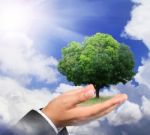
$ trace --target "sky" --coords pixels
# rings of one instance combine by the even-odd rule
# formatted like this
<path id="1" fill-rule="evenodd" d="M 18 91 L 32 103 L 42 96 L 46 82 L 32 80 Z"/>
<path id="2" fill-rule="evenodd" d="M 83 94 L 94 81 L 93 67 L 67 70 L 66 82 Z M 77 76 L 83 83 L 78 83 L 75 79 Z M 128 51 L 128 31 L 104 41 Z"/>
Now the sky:
<path id="1" fill-rule="evenodd" d="M 65 77 L 60 74 L 57 69 L 57 65 L 61 56 L 61 49 L 66 46 L 71 41 L 75 41 L 82 42 L 86 36 L 90 36 L 98 32 L 111 34 L 115 39 L 129 46 L 133 53 L 136 63 L 134 70 L 137 72 L 133 80 L 124 85 L 120 83 L 118 85 L 112 86 L 108 89 L 106 88 L 100 93 L 106 95 L 121 93 L 126 93 L 129 97 L 128 101 L 108 115 L 89 124 L 77 127 L 70 127 L 69 131 L 71 135 L 81 135 L 85 134 L 102 135 L 134 135 L 149 135 L 150 130 L 148 126 L 150 123 L 150 69 L 150 53 L 149 55 L 150 47 L 150 17 L 149 13 L 150 9 L 150 0 L 75 0 L 64 0 L 60 2 L 59 0 L 32 0 L 28 1 L 22 0 L 0 0 L 0 107 L 0 119 L 1 123 L 12 124 L 16 123 L 18 120 L 32 108 L 40 108 L 48 103 L 48 101 L 68 90 L 78 88 L 71 83 L 67 81 Z"/>

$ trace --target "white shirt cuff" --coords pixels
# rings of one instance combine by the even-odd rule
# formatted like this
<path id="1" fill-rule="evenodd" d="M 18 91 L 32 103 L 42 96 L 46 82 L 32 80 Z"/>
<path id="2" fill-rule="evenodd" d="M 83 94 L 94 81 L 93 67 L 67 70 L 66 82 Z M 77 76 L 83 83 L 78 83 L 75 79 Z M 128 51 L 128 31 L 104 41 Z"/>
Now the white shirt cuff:
<path id="1" fill-rule="evenodd" d="M 64 128 L 57 128 L 54 124 L 43 112 L 39 110 L 34 110 L 37 112 L 42 116 L 43 116 L 43 119 L 44 117 L 46 121 L 50 124 L 57 134 Z"/>

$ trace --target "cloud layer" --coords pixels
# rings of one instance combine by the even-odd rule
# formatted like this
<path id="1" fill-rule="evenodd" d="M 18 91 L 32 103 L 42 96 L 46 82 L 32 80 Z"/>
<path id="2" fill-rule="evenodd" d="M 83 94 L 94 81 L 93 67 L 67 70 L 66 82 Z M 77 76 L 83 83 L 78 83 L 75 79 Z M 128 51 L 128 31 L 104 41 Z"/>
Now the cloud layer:
<path id="1" fill-rule="evenodd" d="M 130 37 L 138 40 L 142 40 L 149 49 L 150 49 L 150 37 L 149 39 L 150 31 L 150 14 L 149 16 L 150 5 L 149 0 L 131 0 L 134 2 L 135 6 L 134 5 L 133 9 L 131 13 L 131 19 L 126 26 L 125 29 L 126 34 L 130 36 Z"/>
<path id="2" fill-rule="evenodd" d="M 0 37 L 0 70 L 3 75 L 4 73 L 4 76 L 9 76 L 18 79 L 18 81 L 20 81 L 27 82 L 31 80 L 33 76 L 38 80 L 40 81 L 44 81 L 48 83 L 49 83 L 53 82 L 57 80 L 57 73 L 55 68 L 57 65 L 57 61 L 56 59 L 52 57 L 48 57 L 42 54 L 35 49 L 33 41 L 25 35 L 21 34 L 21 33 L 13 35 L 13 33 L 11 34 L 5 35 Z"/>
<path id="3" fill-rule="evenodd" d="M 117 92 L 118 93 L 124 93 L 128 94 L 129 98 L 129 100 L 112 112 L 106 116 L 83 126 L 76 127 L 72 127 L 69 129 L 71 134 L 72 135 L 84 135 L 89 134 L 100 135 L 98 134 L 106 135 L 110 135 L 108 134 L 114 135 L 118 134 L 125 135 L 132 135 L 134 134 L 139 135 L 143 134 L 144 135 L 148 135 L 150 131 L 149 128 L 147 128 L 143 130 L 144 127 L 147 127 L 145 123 L 150 124 L 150 118 L 149 120 L 150 114 L 150 109 L 149 111 L 150 103 L 150 99 L 149 95 L 145 95 L 146 93 L 148 94 L 150 90 L 149 88 L 143 85 L 135 86 L 130 83 L 126 84 L 127 85 L 120 84 L 116 86 L 112 86 L 109 91 L 106 89 L 100 94 L 105 95 L 112 95 Z M 142 90 L 143 87 L 143 92 Z M 133 97 L 135 96 L 136 98 Z"/>
<path id="4" fill-rule="evenodd" d="M 58 92 L 50 92 L 51 90 L 47 88 L 36 89 L 32 89 L 32 90 L 25 87 L 18 83 L 19 82 L 15 80 L 7 77 L 0 77 L 0 92 L 1 90 L 0 99 L 0 107 L 1 105 L 0 112 L 0 121 L 6 122 L 10 122 L 12 124 L 16 123 L 21 117 L 26 114 L 29 110 L 34 109 L 38 109 L 43 107 L 51 100 L 62 93 L 62 91 L 66 92 L 66 91 L 74 89 L 76 87 L 61 83 L 56 90 Z"/>
<path id="5" fill-rule="evenodd" d="M 7 27 L 6 23 L 0 23 L 0 92 L 0 103 L 1 107 L 0 112 L 0 119 L 5 122 L 13 121 L 15 122 L 29 110 L 34 107 L 40 107 L 46 104 L 52 97 L 71 89 L 75 88 L 66 84 L 61 84 L 56 89 L 56 93 L 50 93 L 51 89 L 46 88 L 32 89 L 26 87 L 33 84 L 31 82 L 41 83 L 48 84 L 56 82 L 59 78 L 57 69 L 57 65 L 58 61 L 54 57 L 45 55 L 38 50 L 36 44 L 38 35 L 45 33 L 51 38 L 57 35 L 57 37 L 64 39 L 69 39 L 74 37 L 74 39 L 78 39 L 82 38 L 82 35 L 70 29 L 72 25 L 76 22 L 84 17 L 95 16 L 97 9 L 95 9 L 91 12 L 86 10 L 91 6 L 89 2 L 79 1 L 74 2 L 74 5 L 78 6 L 78 10 L 72 6 L 72 3 L 66 1 L 60 8 L 59 5 L 60 1 L 54 0 L 50 1 L 40 0 L 34 1 L 36 0 L 29 1 L 19 0 L 10 1 L 12 0 L 0 0 L 0 22 L 6 21 L 11 28 Z M 27 22 L 20 24 L 18 7 L 23 13 L 27 12 L 29 18 L 25 18 Z M 76 15 L 76 10 L 80 13 L 78 17 L 71 17 Z M 51 7 L 51 13 L 46 11 Z M 66 3 L 69 7 L 67 10 L 65 7 Z M 85 8 L 83 8 L 79 2 L 83 4 Z M 28 10 L 32 12 L 29 16 Z"/>

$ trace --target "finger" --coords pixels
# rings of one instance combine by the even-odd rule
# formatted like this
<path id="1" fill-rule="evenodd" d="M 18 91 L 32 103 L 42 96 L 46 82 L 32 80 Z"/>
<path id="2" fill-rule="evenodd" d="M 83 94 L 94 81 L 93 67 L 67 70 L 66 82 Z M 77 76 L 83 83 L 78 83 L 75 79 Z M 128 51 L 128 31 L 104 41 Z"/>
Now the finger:
<path id="1" fill-rule="evenodd" d="M 95 89 L 93 85 L 89 85 L 85 87 L 77 92 L 71 93 L 73 94 L 68 95 L 68 99 L 70 103 L 71 106 L 73 106 L 85 101 L 91 99 L 89 98 L 93 98 L 95 95 Z"/>
<path id="2" fill-rule="evenodd" d="M 115 105 L 111 107 L 103 112 L 102 112 L 99 114 L 93 117 L 94 116 L 88 117 L 83 117 L 81 118 L 79 123 L 84 124 L 84 123 L 88 123 L 89 122 L 97 119 L 113 111 L 118 105 Z"/>
<path id="3" fill-rule="evenodd" d="M 75 94 L 80 92 L 85 88 L 83 87 L 80 88 L 72 90 L 70 90 L 64 93 L 66 95 L 70 95 Z"/>
<path id="4" fill-rule="evenodd" d="M 104 111 L 97 115 L 91 118 L 92 120 L 93 118 L 93 120 L 108 114 L 108 113 L 112 112 L 115 108 L 119 106 L 121 104 L 117 104 L 113 106 Z"/>
<path id="5" fill-rule="evenodd" d="M 90 117 L 94 117 L 102 113 L 103 112 L 104 112 L 109 109 L 116 105 L 117 105 L 117 106 L 123 102 L 127 99 L 127 95 L 123 94 L 120 94 L 116 95 L 116 96 L 109 100 L 104 102 L 105 103 L 100 103 L 93 105 L 85 107 L 77 107 L 75 111 L 74 109 L 75 113 L 80 114 L 81 117 L 88 117 L 86 118 Z"/>
<path id="6" fill-rule="evenodd" d="M 104 111 L 110 108 L 115 105 L 119 105 L 120 104 L 126 100 L 127 100 L 127 95 L 125 94 L 119 94 L 117 95 L 111 99 L 107 101 L 103 102 L 105 103 L 100 103 L 90 106 L 92 107 L 89 106 L 84 109 L 87 109 L 88 112 L 92 114 L 99 114 L 99 113 Z"/>
<path id="7" fill-rule="evenodd" d="M 65 95 L 69 95 L 76 94 L 80 93 L 80 92 L 85 90 L 87 86 L 85 87 L 79 87 L 78 89 L 70 90 L 64 93 Z M 90 86 L 95 87 L 91 84 L 89 84 L 88 87 L 92 87 Z"/>

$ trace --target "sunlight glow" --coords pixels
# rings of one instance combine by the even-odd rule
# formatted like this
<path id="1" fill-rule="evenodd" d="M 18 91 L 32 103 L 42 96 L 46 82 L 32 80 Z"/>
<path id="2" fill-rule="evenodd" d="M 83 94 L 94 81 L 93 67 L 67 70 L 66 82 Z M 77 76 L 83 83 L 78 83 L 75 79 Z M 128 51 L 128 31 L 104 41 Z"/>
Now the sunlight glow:
<path id="1" fill-rule="evenodd" d="M 2 29 L 3 27 L 3 30 L 8 31 L 18 31 L 23 29 L 27 27 L 31 22 L 33 18 L 33 12 L 32 10 L 28 8 L 23 6 L 24 5 L 19 5 L 15 4 L 17 5 L 6 6 L 8 7 L 3 7 L 0 12 L 0 24 Z"/>

